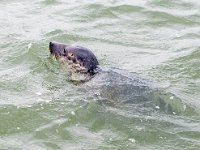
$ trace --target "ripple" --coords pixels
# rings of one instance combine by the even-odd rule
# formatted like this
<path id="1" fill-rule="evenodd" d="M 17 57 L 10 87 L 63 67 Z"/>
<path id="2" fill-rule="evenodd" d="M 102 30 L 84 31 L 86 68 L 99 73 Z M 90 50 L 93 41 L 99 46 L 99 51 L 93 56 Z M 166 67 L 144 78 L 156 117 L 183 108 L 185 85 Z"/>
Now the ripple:
<path id="1" fill-rule="evenodd" d="M 10 1 L 2 0 L 0 4 L 0 78 L 0 147 L 4 149 L 89 149 L 134 149 L 199 149 L 199 102 L 200 92 L 199 47 L 200 27 L 199 10 L 200 2 L 196 0 L 179 0 L 170 1 L 142 0 L 138 1 L 126 0 L 98 0 L 92 1 L 88 0 L 80 1 L 74 0 L 70 1 L 60 0 L 37 0 L 33 2 L 24 0 L 20 1 Z M 102 67 L 114 67 L 151 76 L 162 83 L 169 83 L 166 92 L 167 102 L 174 106 L 170 112 L 158 105 L 150 109 L 141 105 L 108 105 L 98 100 L 98 91 L 95 97 L 95 91 L 90 91 L 83 85 L 74 85 L 66 80 L 66 77 L 58 63 L 53 61 L 49 56 L 48 45 L 50 40 L 66 43 L 82 45 L 91 49 L 97 57 Z M 175 96 L 179 97 L 181 101 L 176 101 Z"/>

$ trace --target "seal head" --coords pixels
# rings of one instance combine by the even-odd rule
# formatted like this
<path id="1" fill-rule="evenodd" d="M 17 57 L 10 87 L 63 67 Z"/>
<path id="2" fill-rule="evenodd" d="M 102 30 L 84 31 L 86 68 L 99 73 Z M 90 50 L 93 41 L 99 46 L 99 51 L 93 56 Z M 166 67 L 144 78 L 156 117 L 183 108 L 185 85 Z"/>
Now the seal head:
<path id="1" fill-rule="evenodd" d="M 49 49 L 51 54 L 54 55 L 59 62 L 64 65 L 65 68 L 67 68 L 67 71 L 72 73 L 87 74 L 91 76 L 92 76 L 97 72 L 99 63 L 98 63 L 97 59 L 93 53 L 88 49 L 84 47 L 78 46 L 74 46 L 60 43 L 54 42 L 50 42 L 49 45 Z"/>

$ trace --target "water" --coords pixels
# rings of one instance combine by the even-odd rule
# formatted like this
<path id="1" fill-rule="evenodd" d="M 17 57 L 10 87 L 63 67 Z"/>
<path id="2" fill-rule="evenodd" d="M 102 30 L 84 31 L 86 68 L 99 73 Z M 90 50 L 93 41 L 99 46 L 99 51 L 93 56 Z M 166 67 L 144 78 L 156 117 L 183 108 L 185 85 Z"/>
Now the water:
<path id="1" fill-rule="evenodd" d="M 199 40 L 200 34 L 200 2 L 196 0 L 189 0 L 159 1 L 155 0 L 125 1 L 113 0 L 107 1 L 97 0 L 93 1 L 85 0 L 80 2 L 75 0 L 69 2 L 62 0 L 36 0 L 32 1 L 24 0 L 19 1 L 13 0 L 1 0 L 0 5 L 0 99 L 0 149 L 16 150 L 20 149 L 39 149 L 43 150 L 50 149 L 178 149 L 188 149 L 195 150 L 200 148 L 200 119 L 199 115 L 200 101 L 200 44 Z M 181 114 L 161 112 L 156 107 L 154 111 L 149 113 L 148 110 L 135 111 L 136 105 L 112 106 L 99 104 L 96 97 L 90 93 L 86 95 L 83 89 L 67 81 L 58 63 L 49 58 L 48 42 L 53 40 L 61 42 L 81 45 L 92 49 L 103 67 L 114 67 L 148 76 L 167 86 L 167 90 L 181 99 L 183 108 L 190 107 L 192 111 L 185 112 Z"/>

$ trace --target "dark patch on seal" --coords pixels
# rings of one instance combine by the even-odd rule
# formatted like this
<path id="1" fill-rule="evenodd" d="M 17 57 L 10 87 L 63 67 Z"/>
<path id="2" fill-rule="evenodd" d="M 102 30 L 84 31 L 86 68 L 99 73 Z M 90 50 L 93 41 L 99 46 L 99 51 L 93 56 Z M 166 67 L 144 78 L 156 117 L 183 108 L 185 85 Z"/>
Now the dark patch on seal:
<path id="1" fill-rule="evenodd" d="M 66 63 L 68 63 L 69 67 L 70 65 L 72 69 L 73 70 L 77 73 L 83 73 L 93 75 L 95 74 L 99 64 L 96 57 L 95 56 L 90 50 L 84 47 L 78 46 L 67 45 L 65 44 L 54 42 L 50 42 L 49 45 L 49 49 L 51 53 L 51 54 L 55 55 L 56 59 L 60 60 L 63 64 Z"/>

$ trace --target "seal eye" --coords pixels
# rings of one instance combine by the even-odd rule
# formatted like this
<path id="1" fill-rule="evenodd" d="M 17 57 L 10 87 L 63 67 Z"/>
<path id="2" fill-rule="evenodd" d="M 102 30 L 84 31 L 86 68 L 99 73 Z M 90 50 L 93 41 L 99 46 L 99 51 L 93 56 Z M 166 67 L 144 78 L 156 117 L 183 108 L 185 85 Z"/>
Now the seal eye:
<path id="1" fill-rule="evenodd" d="M 66 49 L 64 47 L 63 52 L 66 53 Z"/>
<path id="2" fill-rule="evenodd" d="M 71 53 L 71 57 L 75 56 L 73 55 L 75 54 Z"/>

